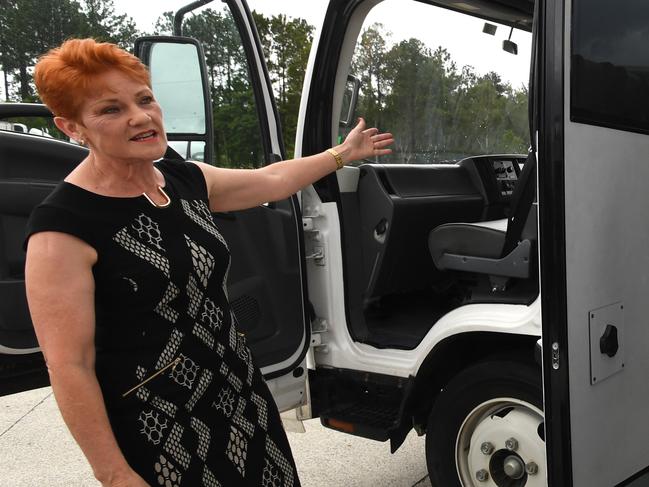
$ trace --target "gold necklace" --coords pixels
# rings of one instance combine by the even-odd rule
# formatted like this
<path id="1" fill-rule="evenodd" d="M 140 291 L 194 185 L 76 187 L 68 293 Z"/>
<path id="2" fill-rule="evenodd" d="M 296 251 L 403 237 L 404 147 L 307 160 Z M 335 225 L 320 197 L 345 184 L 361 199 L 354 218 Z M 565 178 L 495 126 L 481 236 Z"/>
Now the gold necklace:
<path id="1" fill-rule="evenodd" d="M 162 204 L 158 204 L 154 201 L 144 192 L 142 194 L 149 202 L 152 205 L 157 208 L 164 208 L 168 207 L 171 203 L 171 199 L 163 189 L 161 186 L 157 186 L 157 189 L 160 194 L 164 197 L 166 201 Z"/>

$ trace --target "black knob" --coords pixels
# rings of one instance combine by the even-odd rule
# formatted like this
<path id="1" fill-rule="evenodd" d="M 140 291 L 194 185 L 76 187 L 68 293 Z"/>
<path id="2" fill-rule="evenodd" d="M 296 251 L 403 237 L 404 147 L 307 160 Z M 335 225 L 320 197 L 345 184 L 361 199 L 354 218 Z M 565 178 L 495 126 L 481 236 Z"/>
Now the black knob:
<path id="1" fill-rule="evenodd" d="M 605 354 L 610 357 L 614 357 L 619 349 L 618 335 L 617 328 L 612 325 L 607 325 L 605 330 L 603 334 L 600 339 L 600 350 L 602 354 Z"/>

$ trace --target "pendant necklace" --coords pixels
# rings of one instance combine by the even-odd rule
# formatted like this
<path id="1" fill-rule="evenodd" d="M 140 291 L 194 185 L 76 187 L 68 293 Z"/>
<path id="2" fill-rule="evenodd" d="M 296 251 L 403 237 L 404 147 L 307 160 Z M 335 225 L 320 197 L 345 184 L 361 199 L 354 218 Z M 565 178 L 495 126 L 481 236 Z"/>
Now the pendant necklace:
<path id="1" fill-rule="evenodd" d="M 141 194 L 147 199 L 150 204 L 157 208 L 167 208 L 171 203 L 171 199 L 163 189 L 161 186 L 157 186 L 157 189 L 160 194 L 164 197 L 166 201 L 162 204 L 158 204 L 149 197 L 145 191 Z"/>

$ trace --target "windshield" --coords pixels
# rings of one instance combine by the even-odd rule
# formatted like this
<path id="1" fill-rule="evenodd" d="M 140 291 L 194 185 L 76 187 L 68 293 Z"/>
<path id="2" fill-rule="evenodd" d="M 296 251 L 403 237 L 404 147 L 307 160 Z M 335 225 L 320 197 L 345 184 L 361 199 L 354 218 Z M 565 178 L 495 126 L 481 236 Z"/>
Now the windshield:
<path id="1" fill-rule="evenodd" d="M 355 114 L 367 117 L 369 124 L 395 133 L 394 154 L 378 159 L 385 163 L 434 163 L 455 161 L 469 155 L 501 153 L 525 154 L 529 146 L 527 102 L 531 39 L 531 33 L 478 19 L 468 15 L 413 1 L 386 0 L 376 6 L 365 19 L 355 50 L 350 73 L 360 79 L 361 88 Z M 349 129 L 341 128 L 341 137 Z M 511 54 L 516 47 L 518 54 Z"/>

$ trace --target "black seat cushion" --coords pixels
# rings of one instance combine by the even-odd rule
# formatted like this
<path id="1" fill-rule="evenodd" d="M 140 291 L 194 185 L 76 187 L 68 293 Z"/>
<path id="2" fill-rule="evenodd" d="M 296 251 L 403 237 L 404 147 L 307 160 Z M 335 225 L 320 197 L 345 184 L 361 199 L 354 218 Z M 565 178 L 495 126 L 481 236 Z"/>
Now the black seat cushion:
<path id="1" fill-rule="evenodd" d="M 470 223 L 451 223 L 438 226 L 429 233 L 428 244 L 433 261 L 438 265 L 439 260 L 445 253 L 461 255 L 499 259 L 505 242 L 507 219 L 488 222 Z"/>

